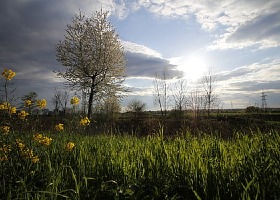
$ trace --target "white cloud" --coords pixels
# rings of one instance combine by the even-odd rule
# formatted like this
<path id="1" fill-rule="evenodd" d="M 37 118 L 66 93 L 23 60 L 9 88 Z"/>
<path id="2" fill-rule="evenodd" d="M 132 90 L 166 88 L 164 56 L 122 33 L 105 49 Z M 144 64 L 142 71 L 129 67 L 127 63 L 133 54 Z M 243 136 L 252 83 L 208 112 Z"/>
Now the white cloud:
<path id="1" fill-rule="evenodd" d="M 137 53 L 147 55 L 152 57 L 161 58 L 162 58 L 161 54 L 155 50 L 152 49 L 143 45 L 138 44 L 131 42 L 127 41 L 123 41 L 121 42 L 126 52 L 127 51 L 133 53 Z"/>
<path id="2" fill-rule="evenodd" d="M 125 81 L 125 85 L 130 91 L 130 95 L 144 96 L 149 95 L 153 96 L 153 84 L 154 78 L 150 77 L 128 77 Z"/>
<path id="3" fill-rule="evenodd" d="M 245 107 L 250 105 L 254 105 L 261 106 L 261 92 L 264 91 L 268 96 L 269 102 L 269 106 L 274 107 L 278 107 L 279 103 L 280 89 L 280 59 L 274 60 L 265 60 L 259 63 L 254 63 L 250 65 L 243 66 L 230 71 L 226 71 L 222 72 L 218 75 L 219 95 L 221 99 L 226 106 L 229 108 L 232 102 L 234 108 L 240 108 Z"/>
<path id="4" fill-rule="evenodd" d="M 127 41 L 121 41 L 125 51 L 127 70 L 127 76 L 130 77 L 142 77 L 140 76 L 147 78 L 154 77 L 155 75 L 164 71 L 171 77 L 169 78 L 181 77 L 183 73 L 180 69 L 177 69 L 177 66 L 171 63 L 170 64 L 170 60 L 163 58 L 161 54 L 155 50 L 152 49 L 146 46 Z"/>
<path id="5" fill-rule="evenodd" d="M 202 28 L 209 31 L 215 31 L 219 28 L 219 38 L 210 45 L 209 49 L 243 48 L 254 45 L 260 48 L 276 47 L 280 45 L 279 27 L 280 15 L 280 2 L 276 0 L 265 0 L 267 1 L 259 0 L 245 0 L 241 1 L 237 0 L 224 0 L 220 1 L 212 0 L 190 0 L 186 1 L 178 0 L 167 1 L 159 0 L 137 0 L 126 6 L 130 7 L 125 11 L 129 12 L 129 10 L 134 11 L 144 8 L 157 15 L 167 17 L 187 18 L 190 16 L 195 16 L 197 21 L 200 23 Z M 266 19 L 273 19 L 274 20 L 268 20 Z"/>
<path id="6" fill-rule="evenodd" d="M 224 93 L 246 93 L 255 91 L 259 92 L 263 89 L 271 89 L 276 92 L 280 93 L 280 87 L 279 89 L 280 81 L 280 60 L 278 59 L 270 62 L 259 63 L 255 63 L 250 65 L 240 67 L 233 70 L 220 73 L 219 77 L 220 81 L 219 83 L 224 89 Z"/>

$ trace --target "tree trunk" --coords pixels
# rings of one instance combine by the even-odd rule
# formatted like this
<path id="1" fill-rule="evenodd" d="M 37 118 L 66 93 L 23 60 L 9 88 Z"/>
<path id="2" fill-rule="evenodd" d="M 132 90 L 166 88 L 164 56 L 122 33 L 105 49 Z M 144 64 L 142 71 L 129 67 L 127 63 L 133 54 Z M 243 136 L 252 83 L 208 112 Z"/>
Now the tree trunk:
<path id="1" fill-rule="evenodd" d="M 91 118 L 92 108 L 93 100 L 94 90 L 92 86 L 91 88 L 89 96 L 88 109 L 87 117 L 90 119 Z"/>
<path id="2" fill-rule="evenodd" d="M 87 116 L 90 120 L 92 112 L 93 98 L 95 91 L 94 92 L 95 86 L 95 78 L 97 77 L 93 76 L 92 78 L 92 82 L 89 96 L 88 107 L 88 111 Z"/>

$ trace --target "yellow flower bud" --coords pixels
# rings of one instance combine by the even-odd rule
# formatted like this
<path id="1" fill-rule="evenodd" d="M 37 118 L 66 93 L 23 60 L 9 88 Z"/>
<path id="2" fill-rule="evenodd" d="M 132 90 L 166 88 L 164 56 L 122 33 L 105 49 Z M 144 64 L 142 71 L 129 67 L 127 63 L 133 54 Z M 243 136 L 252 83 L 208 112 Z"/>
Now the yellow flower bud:
<path id="1" fill-rule="evenodd" d="M 40 100 L 36 100 L 38 101 L 36 102 L 38 107 L 42 109 L 46 107 L 47 105 L 47 101 L 44 99 Z"/>
<path id="2" fill-rule="evenodd" d="M 28 107 L 32 104 L 32 101 L 30 100 L 26 100 L 25 102 L 25 106 Z"/>
<path id="3" fill-rule="evenodd" d="M 23 120 L 29 115 L 28 113 L 23 110 L 18 113 L 18 117 Z"/>
<path id="4" fill-rule="evenodd" d="M 64 124 L 58 123 L 60 124 L 55 125 L 55 129 L 58 131 L 63 131 L 64 129 Z"/>
<path id="5" fill-rule="evenodd" d="M 86 117 L 80 120 L 80 125 L 84 126 L 88 126 L 90 123 L 90 119 L 89 121 L 88 117 Z"/>
<path id="6" fill-rule="evenodd" d="M 79 98 L 75 96 L 72 98 L 71 99 L 70 103 L 73 105 L 78 105 L 79 103 Z"/>
<path id="7" fill-rule="evenodd" d="M 3 73 L 2 71 L 2 76 L 7 80 L 9 81 L 13 79 L 12 78 L 17 74 L 13 71 L 8 69 L 4 69 Z"/>
<path id="8" fill-rule="evenodd" d="M 66 145 L 66 150 L 71 151 L 72 151 L 73 147 L 74 149 L 75 144 L 72 142 L 68 142 Z"/>

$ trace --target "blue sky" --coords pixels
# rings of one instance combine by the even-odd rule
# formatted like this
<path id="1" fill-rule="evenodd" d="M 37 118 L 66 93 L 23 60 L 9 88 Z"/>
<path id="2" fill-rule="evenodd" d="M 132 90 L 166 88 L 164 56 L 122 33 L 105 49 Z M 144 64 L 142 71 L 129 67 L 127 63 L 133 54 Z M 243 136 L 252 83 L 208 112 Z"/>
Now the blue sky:
<path id="1" fill-rule="evenodd" d="M 132 99 L 139 99 L 147 104 L 147 109 L 156 109 L 153 100 L 153 81 L 156 73 L 160 73 L 165 69 L 174 80 L 182 78 L 187 79 L 189 92 L 199 81 L 199 77 L 206 73 L 212 67 L 219 78 L 218 87 L 216 91 L 221 100 L 220 106 L 224 108 L 243 108 L 249 105 L 256 105 L 261 106 L 261 91 L 267 92 L 267 103 L 269 107 L 280 107 L 280 2 L 276 0 L 224 0 L 220 1 L 204 0 L 172 0 L 168 1 L 160 0 L 134 0 L 128 1 L 120 0 L 116 1 L 110 0 L 48 0 L 1 0 L 0 5 L 0 69 L 10 68 L 17 72 L 14 82 L 17 88 L 15 93 L 19 97 L 31 91 L 37 92 L 40 98 L 45 98 L 50 101 L 56 87 L 62 88 L 63 80 L 55 78 L 53 70 L 63 69 L 56 60 L 54 46 L 59 40 L 63 40 L 66 24 L 70 22 L 72 16 L 80 10 L 89 16 L 101 8 L 110 13 L 109 19 L 115 28 L 124 47 L 127 61 L 127 79 L 125 83 L 132 91 L 124 101 L 123 107 Z"/>

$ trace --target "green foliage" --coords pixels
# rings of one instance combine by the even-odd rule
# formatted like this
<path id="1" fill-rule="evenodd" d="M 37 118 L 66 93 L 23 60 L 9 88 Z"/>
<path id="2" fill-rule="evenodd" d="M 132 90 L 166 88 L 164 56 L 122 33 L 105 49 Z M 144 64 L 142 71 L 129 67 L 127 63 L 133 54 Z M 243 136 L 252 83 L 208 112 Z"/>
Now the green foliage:
<path id="1" fill-rule="evenodd" d="M 247 108 L 246 106 L 245 112 L 248 113 L 259 113 L 260 111 L 259 107 L 252 106 L 248 106 Z"/>
<path id="2" fill-rule="evenodd" d="M 1 145 L 8 143 L 13 144 L 14 138 L 21 139 L 26 146 L 34 151 L 41 161 L 33 163 L 29 160 L 21 158 L 13 146 L 7 160 L 1 161 L 0 198 L 5 199 L 137 199 L 250 199 L 275 199 L 280 196 L 280 181 L 276 178 L 280 176 L 279 162 L 280 158 L 279 146 L 280 142 L 280 135 L 276 132 L 266 133 L 256 133 L 250 136 L 237 133 L 233 140 L 223 140 L 213 136 L 203 135 L 195 137 L 190 134 L 172 139 L 164 139 L 162 132 L 157 135 L 139 138 L 130 136 L 105 135 L 87 136 L 63 132 L 47 135 L 52 138 L 52 142 L 48 147 L 35 142 L 30 133 L 17 133 L 1 136 Z M 72 151 L 67 150 L 65 145 L 70 141 L 76 144 Z"/>
<path id="3" fill-rule="evenodd" d="M 166 199 L 277 199 L 280 195 L 280 152 L 279 148 L 280 136 L 276 131 L 265 132 L 255 131 L 250 135 L 237 132 L 231 140 L 224 140 L 216 136 L 199 133 L 195 136 L 188 132 L 179 136 L 168 139 L 164 137 L 165 130 L 162 126 L 156 134 L 143 137 L 137 137 L 125 135 L 103 135 L 87 136 L 81 133 L 89 127 L 90 120 L 74 113 L 69 119 L 65 118 L 63 123 L 61 118 L 56 118 L 55 124 L 46 116 L 40 116 L 16 115 L 14 107 L 10 105 L 8 94 L 8 83 L 16 74 L 10 70 L 5 70 L 3 76 L 5 80 L 4 94 L 6 102 L 0 103 L 0 186 L 0 199 L 53 199 Z M 43 119 L 50 124 L 43 124 Z"/>

